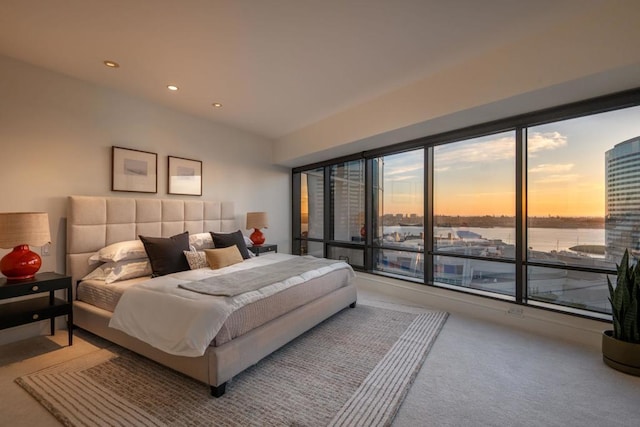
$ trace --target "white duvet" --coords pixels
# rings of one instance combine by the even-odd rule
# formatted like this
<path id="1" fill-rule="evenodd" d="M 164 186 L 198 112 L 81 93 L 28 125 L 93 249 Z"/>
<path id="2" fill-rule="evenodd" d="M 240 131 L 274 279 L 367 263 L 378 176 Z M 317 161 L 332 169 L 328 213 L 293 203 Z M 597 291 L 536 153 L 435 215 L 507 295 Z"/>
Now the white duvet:
<path id="1" fill-rule="evenodd" d="M 347 263 L 335 263 L 264 287 L 258 290 L 231 297 L 225 297 L 206 295 L 179 288 L 179 284 L 266 265 L 296 257 L 292 255 L 274 253 L 248 259 L 241 263 L 216 270 L 206 268 L 181 272 L 151 279 L 128 288 L 121 297 L 114 311 L 109 326 L 124 332 L 169 354 L 193 357 L 202 356 L 229 315 L 237 309 L 283 290 L 338 269 L 345 268 L 351 269 Z"/>

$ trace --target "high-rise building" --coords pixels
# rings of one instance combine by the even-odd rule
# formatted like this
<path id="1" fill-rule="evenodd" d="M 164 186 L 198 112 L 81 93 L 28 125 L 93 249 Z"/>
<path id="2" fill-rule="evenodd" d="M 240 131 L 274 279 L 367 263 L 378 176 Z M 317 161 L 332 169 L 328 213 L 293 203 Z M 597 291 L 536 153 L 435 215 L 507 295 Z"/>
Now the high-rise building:
<path id="1" fill-rule="evenodd" d="M 335 166 L 331 170 L 331 187 L 333 208 L 332 213 L 334 228 L 334 239 L 346 241 L 359 241 L 362 237 L 361 230 L 364 225 L 364 196 L 365 168 L 364 161 L 360 160 L 356 160 Z"/>
<path id="2" fill-rule="evenodd" d="M 605 242 L 606 246 L 605 255 L 607 260 L 619 263 L 626 248 L 637 258 L 640 256 L 640 136 L 619 143 L 605 153 L 606 199 L 605 226 Z"/>

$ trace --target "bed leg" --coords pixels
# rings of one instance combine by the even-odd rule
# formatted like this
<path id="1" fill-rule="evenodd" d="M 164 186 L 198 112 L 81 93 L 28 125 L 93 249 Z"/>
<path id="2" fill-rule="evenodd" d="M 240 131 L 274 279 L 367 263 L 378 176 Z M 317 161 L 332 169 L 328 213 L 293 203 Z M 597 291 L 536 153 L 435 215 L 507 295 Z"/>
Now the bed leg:
<path id="1" fill-rule="evenodd" d="M 210 386 L 211 391 L 211 395 L 216 398 L 218 398 L 224 395 L 226 387 L 226 382 L 218 386 Z"/>
<path id="2" fill-rule="evenodd" d="M 356 307 L 356 303 L 355 301 L 349 305 L 350 308 L 354 308 Z"/>

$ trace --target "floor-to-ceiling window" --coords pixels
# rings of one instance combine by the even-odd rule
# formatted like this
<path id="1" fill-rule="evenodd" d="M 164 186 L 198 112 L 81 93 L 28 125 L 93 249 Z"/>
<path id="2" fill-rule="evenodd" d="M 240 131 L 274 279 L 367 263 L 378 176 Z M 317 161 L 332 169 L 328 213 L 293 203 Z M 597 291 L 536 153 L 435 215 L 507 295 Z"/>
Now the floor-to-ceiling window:
<path id="1" fill-rule="evenodd" d="M 610 313 L 606 276 L 621 259 L 626 248 L 632 251 L 632 257 L 639 255 L 640 243 L 640 107 L 633 107 L 528 127 L 527 132 L 527 183 L 528 297 L 530 301 L 544 302 L 605 313 Z"/>
<path id="2" fill-rule="evenodd" d="M 363 231 L 365 226 L 365 163 L 362 159 L 333 165 L 329 168 L 330 182 L 331 228 L 330 241 L 327 246 L 327 257 L 346 260 L 351 264 L 358 267 L 364 267 L 364 239 L 365 235 Z"/>
<path id="3" fill-rule="evenodd" d="M 634 263 L 640 258 L 640 89 L 423 138 L 293 170 L 294 206 L 294 253 L 311 253 L 348 261 L 358 270 L 461 291 L 593 317 L 606 317 L 609 313 L 607 277 L 615 283 L 615 266 L 627 249 Z"/>
<path id="4" fill-rule="evenodd" d="M 376 271 L 392 273 L 413 278 L 424 279 L 424 148 L 400 153 L 377 157 L 372 161 L 375 187 L 373 203 L 376 227 L 373 227 L 374 235 L 373 267 Z"/>
<path id="5" fill-rule="evenodd" d="M 300 238 L 297 242 L 300 246 L 299 253 L 304 254 L 313 255 L 319 257 L 324 257 L 323 239 L 324 237 L 324 172 L 322 168 L 318 168 L 300 173 L 300 211 L 298 215 L 300 226 Z"/>
<path id="6" fill-rule="evenodd" d="M 513 130 L 436 146 L 433 151 L 434 226 L 432 231 L 434 239 L 434 281 L 471 289 L 487 291 L 514 296 L 515 290 L 515 170 L 516 138 Z"/>

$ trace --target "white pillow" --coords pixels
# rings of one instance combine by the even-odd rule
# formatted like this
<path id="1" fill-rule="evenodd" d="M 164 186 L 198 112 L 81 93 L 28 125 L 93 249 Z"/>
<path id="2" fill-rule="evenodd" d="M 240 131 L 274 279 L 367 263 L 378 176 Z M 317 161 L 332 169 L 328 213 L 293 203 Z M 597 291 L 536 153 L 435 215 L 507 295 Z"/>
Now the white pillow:
<path id="1" fill-rule="evenodd" d="M 89 263 L 102 262 L 116 262 L 125 260 L 129 260 L 146 258 L 147 256 L 143 243 L 139 240 L 133 240 L 129 241 L 124 241 L 115 243 L 103 248 L 89 258 Z"/>
<path id="2" fill-rule="evenodd" d="M 130 260 L 115 262 L 109 262 L 101 265 L 84 277 L 82 280 L 104 280 L 106 284 L 129 279 L 146 276 L 151 276 L 152 271 L 149 259 L 144 259 Z"/>
<path id="3" fill-rule="evenodd" d="M 183 251 L 188 263 L 191 270 L 195 270 L 196 269 L 209 267 L 207 261 L 205 252 L 199 251 Z"/>
<path id="4" fill-rule="evenodd" d="M 189 235 L 189 245 L 198 250 L 206 249 L 214 247 L 212 236 L 209 232 L 204 233 L 197 233 Z"/>
<path id="5" fill-rule="evenodd" d="M 245 243 L 247 247 L 247 248 L 253 246 L 253 242 L 251 241 L 249 237 L 243 235 Z M 256 256 L 255 253 L 250 250 L 248 250 L 249 256 L 251 258 Z"/>

